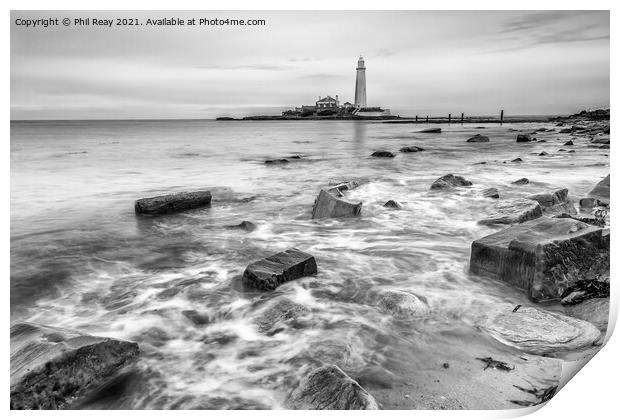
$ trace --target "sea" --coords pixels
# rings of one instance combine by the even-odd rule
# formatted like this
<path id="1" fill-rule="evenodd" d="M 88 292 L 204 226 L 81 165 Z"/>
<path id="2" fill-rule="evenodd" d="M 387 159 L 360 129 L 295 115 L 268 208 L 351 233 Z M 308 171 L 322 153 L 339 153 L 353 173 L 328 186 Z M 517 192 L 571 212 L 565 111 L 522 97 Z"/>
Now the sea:
<path id="1" fill-rule="evenodd" d="M 565 187 L 576 201 L 609 173 L 609 150 L 590 148 L 586 139 L 574 139 L 575 146 L 562 146 L 572 135 L 560 133 L 554 123 L 441 124 L 442 133 L 421 133 L 427 124 L 388 124 L 372 121 L 291 121 L 131 120 L 123 121 L 11 121 L 10 276 L 10 322 L 26 321 L 73 329 L 89 334 L 139 342 L 141 355 L 137 363 L 79 402 L 79 408 L 213 409 L 284 408 L 287 394 L 310 369 L 332 362 L 371 388 L 408 381 L 447 395 L 451 376 L 468 375 L 457 368 L 477 356 L 521 354 L 487 336 L 479 325 L 498 309 L 529 303 L 525 293 L 493 279 L 479 277 L 468 272 L 471 242 L 502 228 L 477 224 L 497 201 L 483 196 L 481 191 L 494 186 L 504 200 Z M 239 281 L 249 263 L 293 247 L 316 257 L 318 274 L 289 282 L 270 292 L 247 291 Z M 361 217 L 312 220 L 312 205 L 320 189 L 333 181 L 366 177 L 370 182 L 346 193 L 347 200 L 363 202 Z M 177 192 L 208 189 L 213 195 L 211 207 L 158 217 L 137 216 L 134 212 L 135 199 Z M 367 298 L 378 290 L 400 290 L 416 294 L 431 310 L 422 318 L 410 320 L 393 319 Z M 256 324 L 273 302 L 285 298 L 308 308 L 300 322 L 288 323 L 266 335 Z M 430 191 L 431 183 L 449 173 L 465 177 L 474 185 L 447 191 Z M 531 136 L 546 142 L 516 143 L 517 133 L 536 133 Z M 256 225 L 254 232 L 227 228 L 244 220 Z M 298 156 L 287 164 L 265 165 L 265 160 Z M 466 143 L 475 133 L 490 137 L 489 143 Z M 393 151 L 395 158 L 371 158 L 375 150 Z M 404 146 L 419 146 L 425 150 L 417 153 L 399 153 Z M 401 210 L 383 207 L 389 199 L 402 204 Z M 511 184 L 524 176 L 531 181 L 526 185 Z"/>

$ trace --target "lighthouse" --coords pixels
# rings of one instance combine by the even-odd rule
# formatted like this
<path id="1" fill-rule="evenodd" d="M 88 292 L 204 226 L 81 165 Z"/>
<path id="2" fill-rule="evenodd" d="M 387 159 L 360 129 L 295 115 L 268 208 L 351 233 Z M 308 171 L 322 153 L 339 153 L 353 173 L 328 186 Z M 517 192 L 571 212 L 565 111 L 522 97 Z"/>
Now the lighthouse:
<path id="1" fill-rule="evenodd" d="M 360 56 L 358 61 L 356 70 L 357 72 L 356 77 L 355 100 L 354 107 L 361 108 L 365 108 L 367 105 L 366 84 L 365 69 L 365 64 L 364 60 L 362 56 Z"/>

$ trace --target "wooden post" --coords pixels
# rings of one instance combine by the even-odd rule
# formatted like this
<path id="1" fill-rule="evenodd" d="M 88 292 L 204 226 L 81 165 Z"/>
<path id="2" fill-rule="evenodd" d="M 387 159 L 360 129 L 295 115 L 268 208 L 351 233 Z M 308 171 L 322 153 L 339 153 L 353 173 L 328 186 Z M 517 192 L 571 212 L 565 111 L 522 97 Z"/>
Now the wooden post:
<path id="1" fill-rule="evenodd" d="M 501 110 L 500 117 L 500 123 L 503 123 L 504 117 L 504 110 Z"/>
<path id="2" fill-rule="evenodd" d="M 418 115 L 415 116 L 415 121 L 418 122 Z"/>
<path id="3" fill-rule="evenodd" d="M 451 114 L 449 114 L 448 117 L 448 121 L 450 124 L 451 120 Z"/>
<path id="4" fill-rule="evenodd" d="M 427 124 L 429 119 L 428 115 L 427 114 L 426 119 Z"/>
<path id="5" fill-rule="evenodd" d="M 461 122 L 465 121 L 464 120 L 464 113 L 461 113 Z"/>

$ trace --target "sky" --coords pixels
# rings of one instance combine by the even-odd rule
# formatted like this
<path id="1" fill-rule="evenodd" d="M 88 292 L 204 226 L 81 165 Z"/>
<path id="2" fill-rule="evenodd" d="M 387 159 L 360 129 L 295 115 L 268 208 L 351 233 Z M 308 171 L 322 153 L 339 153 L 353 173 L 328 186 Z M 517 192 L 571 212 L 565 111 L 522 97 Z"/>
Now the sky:
<path id="1" fill-rule="evenodd" d="M 461 11 L 303 11 L 285 12 L 263 11 L 207 12 L 57 11 L 51 12 L 11 11 L 11 119 L 33 119 L 213 118 L 220 116 L 270 115 L 298 105 L 313 105 L 319 96 L 338 95 L 341 102 L 354 100 L 355 70 L 359 54 L 365 57 L 368 106 L 382 106 L 401 116 L 426 115 L 496 115 L 503 108 L 506 115 L 558 115 L 610 104 L 610 28 L 608 11 Z M 115 18 L 159 19 L 167 17 L 192 18 L 265 19 L 265 26 L 73 26 L 27 28 L 16 24 L 17 19 L 49 18 Z"/>

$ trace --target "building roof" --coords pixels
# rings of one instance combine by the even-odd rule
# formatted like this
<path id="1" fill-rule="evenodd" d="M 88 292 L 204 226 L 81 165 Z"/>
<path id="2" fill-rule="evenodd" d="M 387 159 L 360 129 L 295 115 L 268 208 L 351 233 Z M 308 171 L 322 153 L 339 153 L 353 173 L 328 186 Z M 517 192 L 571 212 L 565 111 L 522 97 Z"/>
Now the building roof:
<path id="1" fill-rule="evenodd" d="M 336 99 L 335 99 L 328 95 L 324 98 L 318 98 L 320 99 L 316 102 L 336 102 Z"/>

